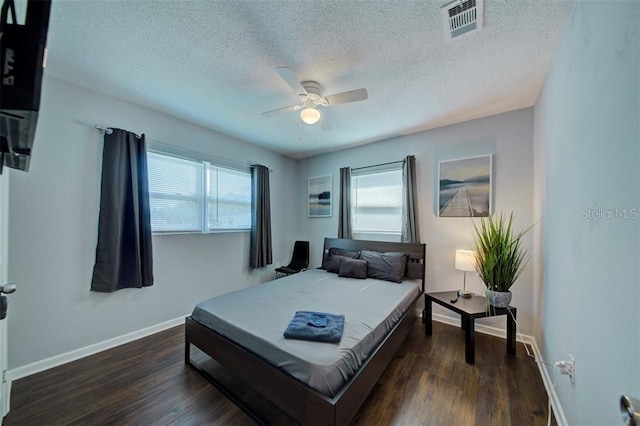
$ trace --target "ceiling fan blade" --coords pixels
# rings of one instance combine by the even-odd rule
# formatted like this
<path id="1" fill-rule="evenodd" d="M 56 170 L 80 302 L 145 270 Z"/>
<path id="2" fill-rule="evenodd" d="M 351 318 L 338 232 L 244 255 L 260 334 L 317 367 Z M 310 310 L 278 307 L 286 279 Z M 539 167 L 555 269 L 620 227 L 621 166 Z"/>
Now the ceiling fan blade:
<path id="1" fill-rule="evenodd" d="M 277 67 L 276 71 L 281 77 L 294 91 L 298 95 L 306 95 L 307 93 L 306 89 L 302 85 L 301 83 L 295 75 L 289 68 L 285 67 Z"/>
<path id="2" fill-rule="evenodd" d="M 325 98 L 329 106 L 350 102 L 366 100 L 368 96 L 367 90 L 363 88 L 355 90 L 349 91 L 327 96 Z"/>
<path id="3" fill-rule="evenodd" d="M 260 114 L 263 116 L 268 116 L 276 114 L 281 112 L 285 112 L 299 109 L 301 105 L 291 105 L 293 106 L 289 106 L 269 111 L 263 112 Z"/>

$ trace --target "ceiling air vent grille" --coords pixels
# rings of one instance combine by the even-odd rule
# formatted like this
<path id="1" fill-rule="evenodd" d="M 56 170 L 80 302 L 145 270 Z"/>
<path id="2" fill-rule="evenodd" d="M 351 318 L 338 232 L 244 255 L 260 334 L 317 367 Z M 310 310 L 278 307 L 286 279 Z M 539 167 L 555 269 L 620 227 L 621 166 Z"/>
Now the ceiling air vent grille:
<path id="1" fill-rule="evenodd" d="M 446 39 L 452 39 L 481 29 L 483 25 L 483 0 L 458 0 L 447 5 L 442 8 L 442 13 L 445 35 Z"/>

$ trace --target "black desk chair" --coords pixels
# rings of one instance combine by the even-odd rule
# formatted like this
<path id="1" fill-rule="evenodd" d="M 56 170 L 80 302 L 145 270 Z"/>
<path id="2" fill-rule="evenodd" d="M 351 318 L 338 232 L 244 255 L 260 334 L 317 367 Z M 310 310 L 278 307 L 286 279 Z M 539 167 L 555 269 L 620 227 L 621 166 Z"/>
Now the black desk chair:
<path id="1" fill-rule="evenodd" d="M 276 277 L 277 279 L 278 274 L 282 274 L 289 275 L 301 272 L 307 268 L 309 264 L 309 241 L 296 241 L 294 245 L 293 253 L 291 261 L 288 265 L 283 267 L 279 267 L 275 269 Z"/>

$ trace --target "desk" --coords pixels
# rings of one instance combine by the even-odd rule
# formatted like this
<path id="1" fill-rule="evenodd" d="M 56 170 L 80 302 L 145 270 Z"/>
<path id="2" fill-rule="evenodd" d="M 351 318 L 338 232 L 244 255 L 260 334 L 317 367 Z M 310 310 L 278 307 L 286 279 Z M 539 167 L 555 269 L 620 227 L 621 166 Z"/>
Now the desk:
<path id="1" fill-rule="evenodd" d="M 425 326 L 425 335 L 432 335 L 432 301 L 448 309 L 461 315 L 461 325 L 465 333 L 465 359 L 468 364 L 474 364 L 475 360 L 475 346 L 474 335 L 475 319 L 503 315 L 507 315 L 507 336 L 506 343 L 507 353 L 514 356 L 516 352 L 516 324 L 515 320 L 517 312 L 516 308 L 511 306 L 504 308 L 498 308 L 488 305 L 485 297 L 475 295 L 470 298 L 457 297 L 457 291 L 425 293 L 425 309 L 423 313 L 423 319 Z M 457 299 L 455 303 L 450 302 Z"/>

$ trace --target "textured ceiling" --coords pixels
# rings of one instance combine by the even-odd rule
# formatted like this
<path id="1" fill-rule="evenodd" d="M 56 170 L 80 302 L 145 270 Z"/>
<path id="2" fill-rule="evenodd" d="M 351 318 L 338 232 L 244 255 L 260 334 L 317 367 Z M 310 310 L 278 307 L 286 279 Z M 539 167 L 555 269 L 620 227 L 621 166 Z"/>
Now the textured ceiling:
<path id="1" fill-rule="evenodd" d="M 440 8 L 449 1 L 360 1 L 338 0 L 308 1 L 254 0 L 203 1 L 95 0 L 89 1 L 53 0 L 49 32 L 48 75 L 137 103 L 267 148 L 295 159 L 529 106 L 534 104 L 574 3 L 563 0 L 546 1 L 536 0 L 500 1 L 484 0 L 484 30 L 464 38 L 445 41 Z M 287 66 L 302 80 L 316 80 L 324 86 L 324 95 L 365 87 L 370 95 L 367 101 L 338 105 L 323 110 L 329 129 L 302 124 L 295 111 L 264 118 L 259 113 L 297 103 L 296 95 L 274 70 L 277 66 Z"/>

